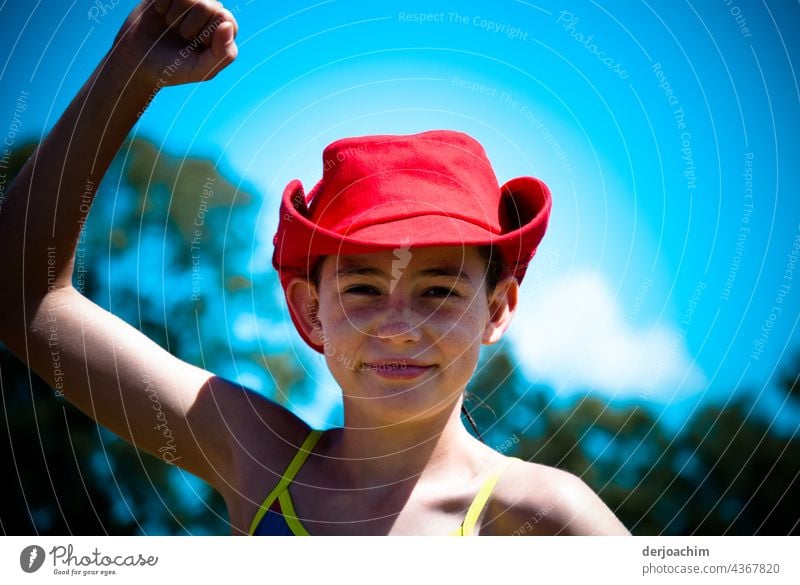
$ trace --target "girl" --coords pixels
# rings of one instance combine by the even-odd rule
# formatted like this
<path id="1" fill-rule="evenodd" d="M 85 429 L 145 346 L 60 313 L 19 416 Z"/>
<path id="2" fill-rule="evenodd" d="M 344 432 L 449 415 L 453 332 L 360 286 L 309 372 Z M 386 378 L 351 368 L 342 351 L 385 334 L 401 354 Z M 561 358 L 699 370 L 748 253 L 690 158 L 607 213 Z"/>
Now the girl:
<path id="1" fill-rule="evenodd" d="M 285 189 L 273 256 L 293 321 L 303 339 L 323 355 L 344 396 L 345 426 L 324 432 L 313 430 L 288 410 L 252 392 L 174 357 L 136 330 L 83 297 L 71 286 L 75 246 L 95 192 L 113 157 L 140 114 L 162 87 L 211 79 L 235 59 L 237 22 L 219 2 L 208 0 L 147 0 L 132 10 L 110 50 L 15 180 L 0 213 L 0 264 L 8 278 L 0 300 L 1 340 L 36 372 L 90 416 L 137 447 L 200 476 L 223 495 L 233 534 L 421 534 L 629 534 L 616 517 L 578 477 L 560 470 L 504 456 L 471 436 L 460 421 L 464 390 L 477 364 L 480 345 L 498 342 L 515 314 L 519 285 L 546 228 L 551 200 L 545 184 L 526 176 L 499 187 L 482 147 L 471 138 L 458 132 L 438 131 L 406 136 L 373 136 L 339 140 L 325 149 L 323 178 L 307 196 L 296 180 Z M 157 421 L 152 407 L 154 394 L 161 406 Z"/>

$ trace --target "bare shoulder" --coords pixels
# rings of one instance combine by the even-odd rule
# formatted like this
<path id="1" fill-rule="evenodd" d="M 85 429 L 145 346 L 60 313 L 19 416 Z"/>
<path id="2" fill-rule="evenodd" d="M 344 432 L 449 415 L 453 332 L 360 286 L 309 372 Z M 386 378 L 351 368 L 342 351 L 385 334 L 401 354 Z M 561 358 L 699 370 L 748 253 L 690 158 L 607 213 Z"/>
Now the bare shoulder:
<path id="1" fill-rule="evenodd" d="M 283 406 L 248 388 L 215 377 L 216 383 L 228 385 L 236 390 L 227 394 L 224 411 L 230 423 L 228 431 L 235 431 L 232 441 L 234 446 L 231 451 L 234 459 L 244 456 L 261 457 L 273 452 L 280 452 L 282 446 L 295 444 L 298 439 L 303 440 L 311 430 L 303 420 Z"/>
<path id="2" fill-rule="evenodd" d="M 631 535 L 628 530 L 595 492 L 579 477 L 569 472 L 545 465 L 512 459 L 496 485 L 486 510 L 480 534 L 490 535 Z"/>
<path id="3" fill-rule="evenodd" d="M 236 392 L 229 393 L 225 407 L 221 408 L 224 417 L 231 422 L 227 425 L 230 457 L 227 468 L 228 476 L 218 489 L 226 502 L 233 533 L 246 532 L 249 518 L 259 506 L 263 498 L 278 480 L 281 473 L 311 431 L 310 427 L 300 418 L 283 406 L 247 388 L 238 387 Z M 218 383 L 231 384 L 219 380 Z"/>

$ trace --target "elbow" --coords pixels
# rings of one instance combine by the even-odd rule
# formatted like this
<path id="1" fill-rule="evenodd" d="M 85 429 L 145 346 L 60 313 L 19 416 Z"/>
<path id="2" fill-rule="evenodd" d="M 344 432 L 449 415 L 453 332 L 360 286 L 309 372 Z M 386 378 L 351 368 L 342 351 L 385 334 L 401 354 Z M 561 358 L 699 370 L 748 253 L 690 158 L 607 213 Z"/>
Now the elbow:
<path id="1" fill-rule="evenodd" d="M 52 310 L 65 300 L 70 293 L 71 287 L 55 287 L 51 290 L 43 293 L 26 293 L 20 286 L 10 290 L 5 290 L 0 297 L 0 336 L 0 342 L 5 344 L 11 349 L 24 347 L 28 335 L 44 327 L 49 315 L 44 313 L 43 305 L 51 307 L 48 311 Z M 54 305 L 52 301 L 59 303 Z"/>

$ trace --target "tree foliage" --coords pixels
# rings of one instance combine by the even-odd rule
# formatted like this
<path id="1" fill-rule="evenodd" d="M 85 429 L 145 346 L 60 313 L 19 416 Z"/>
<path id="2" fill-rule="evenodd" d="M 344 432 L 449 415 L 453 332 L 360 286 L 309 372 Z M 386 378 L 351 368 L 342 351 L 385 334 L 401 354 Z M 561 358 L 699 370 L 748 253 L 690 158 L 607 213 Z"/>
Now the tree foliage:
<path id="1" fill-rule="evenodd" d="M 547 387 L 531 386 L 515 368 L 514 362 L 502 349 L 489 356 L 471 383 L 472 401 L 478 403 L 473 413 L 480 429 L 488 429 L 488 444 L 511 455 L 564 469 L 578 475 L 594 489 L 635 535 L 784 535 L 800 533 L 800 439 L 796 429 L 783 437 L 771 428 L 771 423 L 754 414 L 747 392 L 725 407 L 707 404 L 688 420 L 679 434 L 668 435 L 659 422 L 639 404 L 619 407 L 587 394 L 569 407 L 553 407 L 554 392 Z M 783 376 L 783 388 L 789 400 L 796 400 L 792 385 L 800 371 L 800 360 L 793 361 Z"/>

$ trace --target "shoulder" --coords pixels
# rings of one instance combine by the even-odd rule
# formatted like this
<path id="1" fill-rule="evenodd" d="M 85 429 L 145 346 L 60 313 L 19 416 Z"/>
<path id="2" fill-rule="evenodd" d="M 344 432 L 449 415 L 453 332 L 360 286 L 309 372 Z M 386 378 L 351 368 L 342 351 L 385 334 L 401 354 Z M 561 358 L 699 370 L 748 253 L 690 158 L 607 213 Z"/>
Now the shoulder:
<path id="1" fill-rule="evenodd" d="M 287 454 L 294 453 L 312 430 L 304 421 L 287 408 L 248 388 L 227 380 L 214 376 L 209 382 L 213 389 L 213 400 L 217 410 L 217 415 L 222 421 L 225 436 L 215 437 L 219 441 L 224 441 L 229 445 L 227 465 L 228 481 L 235 481 L 239 475 L 246 475 L 251 467 L 263 469 L 264 465 L 285 459 Z"/>
<path id="2" fill-rule="evenodd" d="M 481 528 L 481 534 L 508 535 L 628 535 L 631 534 L 603 501 L 581 478 L 569 472 L 552 467 L 512 458 L 496 485 L 488 504 Z"/>
<path id="3" fill-rule="evenodd" d="M 226 503 L 234 533 L 247 529 L 251 517 L 260 505 L 263 499 L 280 479 L 282 473 L 312 430 L 305 422 L 289 410 L 249 389 L 238 387 L 236 393 L 232 392 L 220 407 L 221 414 L 227 421 L 229 449 L 229 459 L 226 463 L 226 477 L 218 489 Z"/>

